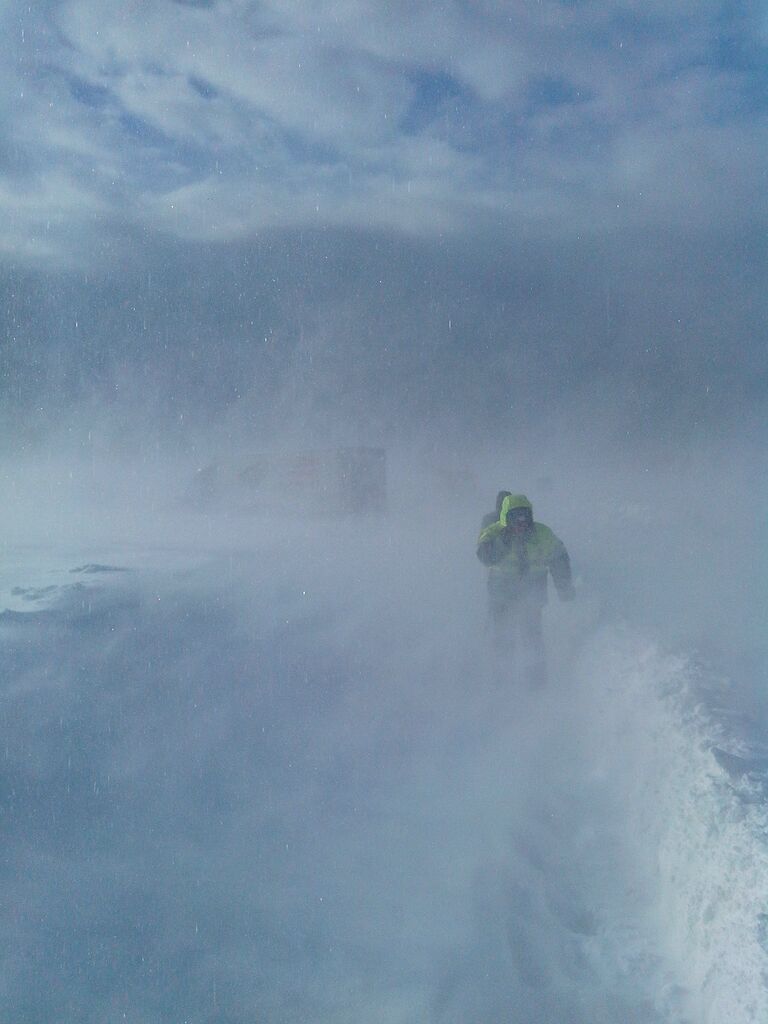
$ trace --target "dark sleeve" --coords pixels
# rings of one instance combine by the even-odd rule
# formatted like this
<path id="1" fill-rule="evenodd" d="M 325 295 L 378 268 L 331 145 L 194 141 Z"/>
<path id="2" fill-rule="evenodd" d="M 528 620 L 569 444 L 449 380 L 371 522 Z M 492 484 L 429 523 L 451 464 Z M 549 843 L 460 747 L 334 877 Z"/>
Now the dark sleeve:
<path id="1" fill-rule="evenodd" d="M 561 600 L 572 600 L 575 596 L 575 591 L 573 585 L 570 561 L 568 553 L 562 542 L 558 541 L 549 565 L 552 578 L 559 596 Z"/>
<path id="2" fill-rule="evenodd" d="M 501 546 L 498 542 L 498 531 L 494 529 L 495 523 L 481 532 L 478 542 L 477 551 L 477 557 L 484 565 L 489 566 L 497 564 L 501 559 L 503 552 Z"/>

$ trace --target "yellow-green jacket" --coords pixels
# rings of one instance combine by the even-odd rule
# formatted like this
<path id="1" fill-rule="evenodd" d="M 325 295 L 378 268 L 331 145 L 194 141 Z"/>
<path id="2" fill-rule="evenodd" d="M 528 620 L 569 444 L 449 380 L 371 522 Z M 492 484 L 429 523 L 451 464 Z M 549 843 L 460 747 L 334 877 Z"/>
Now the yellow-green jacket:
<path id="1" fill-rule="evenodd" d="M 542 605 L 547 601 L 547 577 L 550 573 L 561 600 L 568 600 L 574 597 L 569 556 L 564 545 L 548 526 L 532 521 L 532 507 L 525 495 L 510 495 L 503 500 L 499 520 L 481 531 L 478 541 L 477 556 L 483 564 L 489 567 L 488 587 L 492 599 L 505 603 L 521 599 Z M 514 534 L 507 530 L 507 515 L 512 509 L 530 509 L 531 525 L 521 534 Z"/>

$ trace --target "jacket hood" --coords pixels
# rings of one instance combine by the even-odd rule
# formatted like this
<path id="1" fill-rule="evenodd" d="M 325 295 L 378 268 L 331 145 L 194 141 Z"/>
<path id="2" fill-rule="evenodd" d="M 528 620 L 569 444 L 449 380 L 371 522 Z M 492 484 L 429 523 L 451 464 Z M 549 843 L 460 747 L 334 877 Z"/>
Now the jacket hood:
<path id="1" fill-rule="evenodd" d="M 501 509 L 504 498 L 510 496 L 510 491 L 503 490 L 498 492 L 495 505 L 495 508 L 497 516 L 501 514 Z"/>
<path id="2" fill-rule="evenodd" d="M 532 505 L 525 495 L 517 494 L 518 495 L 510 494 L 502 502 L 499 520 L 503 526 L 507 526 L 507 515 L 510 510 L 521 508 L 525 508 L 530 510 L 532 518 Z"/>

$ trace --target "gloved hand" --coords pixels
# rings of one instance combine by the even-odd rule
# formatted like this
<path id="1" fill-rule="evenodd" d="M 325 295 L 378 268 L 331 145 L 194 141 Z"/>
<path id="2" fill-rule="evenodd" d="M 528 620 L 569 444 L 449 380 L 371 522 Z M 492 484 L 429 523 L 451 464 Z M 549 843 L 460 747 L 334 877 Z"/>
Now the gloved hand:
<path id="1" fill-rule="evenodd" d="M 480 543 L 477 548 L 477 557 L 484 565 L 489 566 L 496 564 L 500 561 L 500 553 L 490 538 Z"/>

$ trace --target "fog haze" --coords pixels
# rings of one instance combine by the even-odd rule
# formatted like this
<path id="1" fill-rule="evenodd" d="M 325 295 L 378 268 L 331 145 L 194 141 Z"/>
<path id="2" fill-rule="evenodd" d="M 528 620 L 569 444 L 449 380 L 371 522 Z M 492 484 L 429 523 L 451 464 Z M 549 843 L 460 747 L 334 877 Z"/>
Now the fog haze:
<path id="1" fill-rule="evenodd" d="M 535 3 L 254 3 L 249 0 L 49 1 L 34 4 L 0 3 L 0 489 L 0 708 L 5 750 L 0 785 L 4 845 L 0 1015 L 16 1021 L 321 1024 L 344 1022 L 758 1024 L 766 1018 L 766 647 L 764 631 L 766 394 L 766 16 L 758 3 L 541 0 Z M 540 692 L 522 688 L 492 650 L 476 531 L 501 487 L 525 493 L 571 553 L 578 600 L 545 609 L 549 684 Z M 206 506 L 193 499 L 198 471 L 215 465 L 229 481 L 256 459 L 360 445 L 386 449 L 387 499 L 371 516 L 332 515 L 295 489 L 276 513 L 234 486 Z"/>

